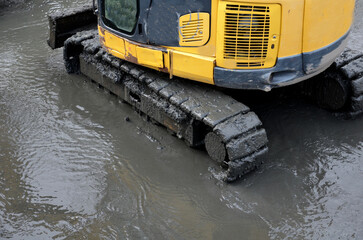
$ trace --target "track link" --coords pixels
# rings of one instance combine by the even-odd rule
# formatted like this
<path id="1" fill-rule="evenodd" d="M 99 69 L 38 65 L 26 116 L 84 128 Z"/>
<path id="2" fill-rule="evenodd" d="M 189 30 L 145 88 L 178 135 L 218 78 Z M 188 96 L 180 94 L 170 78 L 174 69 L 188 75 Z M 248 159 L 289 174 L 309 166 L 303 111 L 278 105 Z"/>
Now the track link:
<path id="1" fill-rule="evenodd" d="M 346 49 L 341 55 L 335 62 L 334 66 L 335 70 L 342 76 L 343 80 L 347 85 L 350 93 L 345 108 L 349 113 L 352 117 L 359 115 L 363 113 L 363 52 L 349 49 Z"/>
<path id="2" fill-rule="evenodd" d="M 314 101 L 320 106 L 348 117 L 353 118 L 363 113 L 363 52 L 352 50 L 347 48 L 326 71 L 319 75 L 302 83 L 300 89 L 305 96 L 307 96 Z"/>
<path id="3" fill-rule="evenodd" d="M 251 111 L 248 107 L 229 96 L 207 85 L 203 85 L 178 78 L 169 79 L 166 75 L 116 58 L 109 54 L 100 46 L 97 31 L 87 31 L 78 33 L 65 41 L 64 46 L 64 55 L 65 65 L 68 73 L 81 73 L 130 104 L 142 114 L 164 126 L 180 138 L 185 140 L 188 146 L 195 147 L 204 146 L 210 156 L 221 168 L 221 175 L 223 180 L 230 182 L 253 170 L 261 164 L 263 157 L 268 152 L 266 131 L 262 128 L 262 124 L 257 115 Z"/>

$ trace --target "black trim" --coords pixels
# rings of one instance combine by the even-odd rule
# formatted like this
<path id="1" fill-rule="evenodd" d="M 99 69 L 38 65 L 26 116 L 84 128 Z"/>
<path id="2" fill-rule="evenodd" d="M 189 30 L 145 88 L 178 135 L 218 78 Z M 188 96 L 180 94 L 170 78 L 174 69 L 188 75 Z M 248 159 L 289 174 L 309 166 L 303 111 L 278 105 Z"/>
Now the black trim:
<path id="1" fill-rule="evenodd" d="M 286 86 L 294 84 L 312 77 L 320 73 L 329 67 L 345 48 L 347 42 L 349 31 L 336 41 L 322 48 L 311 52 L 299 54 L 293 56 L 278 58 L 275 66 L 271 68 L 253 69 L 227 69 L 219 67 L 214 67 L 214 81 L 215 85 L 227 88 L 242 89 L 252 89 L 269 91 L 273 88 Z"/>

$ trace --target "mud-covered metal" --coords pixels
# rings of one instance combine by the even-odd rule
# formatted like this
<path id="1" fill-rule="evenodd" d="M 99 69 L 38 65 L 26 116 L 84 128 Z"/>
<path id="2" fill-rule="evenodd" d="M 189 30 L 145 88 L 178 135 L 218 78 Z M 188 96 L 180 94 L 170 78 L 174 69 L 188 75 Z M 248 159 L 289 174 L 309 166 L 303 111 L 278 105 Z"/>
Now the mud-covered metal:
<path id="1" fill-rule="evenodd" d="M 349 49 L 347 48 L 335 61 L 332 66 L 321 74 L 302 83 L 300 88 L 301 92 L 309 98 L 316 102 L 319 106 L 344 115 L 350 117 L 355 117 L 363 113 L 363 52 Z"/>
<path id="2" fill-rule="evenodd" d="M 348 49 L 343 52 L 341 56 L 337 59 L 334 66 L 336 70 L 342 75 L 344 80 L 349 86 L 351 93 L 345 107 L 351 116 L 355 116 L 359 115 L 363 113 L 363 53 L 360 51 L 355 51 Z"/>
<path id="3" fill-rule="evenodd" d="M 221 168 L 224 181 L 233 181 L 256 168 L 262 161 L 268 150 L 266 133 L 259 118 L 248 107 L 229 96 L 211 87 L 196 84 L 186 80 L 177 78 L 170 80 L 167 75 L 120 60 L 105 52 L 100 46 L 97 31 L 88 31 L 78 33 L 65 42 L 64 51 L 64 59 L 68 73 L 81 73 L 132 105 L 139 112 L 169 129 L 177 136 L 185 140 L 189 146 L 197 146 L 204 144 L 212 159 L 215 159 Z"/>
<path id="4" fill-rule="evenodd" d="M 94 29 L 97 25 L 97 17 L 94 13 L 92 5 L 87 5 L 82 7 L 76 8 L 66 11 L 62 11 L 56 12 L 48 16 L 49 26 L 49 36 L 48 45 L 53 49 L 57 48 L 62 47 L 65 40 L 75 34 L 76 32 L 88 29 Z"/>
<path id="5" fill-rule="evenodd" d="M 340 38 L 334 42 L 320 49 L 311 52 L 307 52 L 302 54 L 303 60 L 303 64 L 304 72 L 308 75 L 310 75 L 316 72 L 321 72 L 321 70 L 324 70 L 331 65 L 334 60 L 335 59 L 342 53 L 347 45 L 348 38 L 349 34 L 349 31 Z"/>

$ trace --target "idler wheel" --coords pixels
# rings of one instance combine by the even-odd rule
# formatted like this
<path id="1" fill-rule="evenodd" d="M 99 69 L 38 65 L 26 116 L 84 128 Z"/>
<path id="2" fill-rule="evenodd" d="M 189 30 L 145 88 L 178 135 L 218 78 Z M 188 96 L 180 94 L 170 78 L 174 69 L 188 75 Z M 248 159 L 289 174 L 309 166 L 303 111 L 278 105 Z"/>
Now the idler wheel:
<path id="1" fill-rule="evenodd" d="M 337 111 L 343 109 L 346 105 L 349 98 L 350 90 L 348 85 L 342 78 L 339 74 L 334 74 L 334 76 L 327 76 L 323 79 L 319 89 L 317 89 L 317 96 L 318 104 L 322 107 L 330 110 Z"/>
<path id="2" fill-rule="evenodd" d="M 217 162 L 221 164 L 226 160 L 227 160 L 227 152 L 226 150 L 224 142 L 223 144 L 222 138 L 215 133 L 214 132 L 210 132 L 206 135 L 205 140 L 205 146 L 208 153 L 211 158 Z"/>

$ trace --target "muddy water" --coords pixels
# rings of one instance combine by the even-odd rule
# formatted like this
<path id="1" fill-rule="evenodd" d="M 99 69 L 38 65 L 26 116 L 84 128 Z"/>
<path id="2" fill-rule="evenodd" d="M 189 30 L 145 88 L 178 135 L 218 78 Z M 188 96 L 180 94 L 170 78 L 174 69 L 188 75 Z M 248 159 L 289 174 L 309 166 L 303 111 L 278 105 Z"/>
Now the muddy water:
<path id="1" fill-rule="evenodd" d="M 286 98 L 280 98 L 254 106 L 264 123 L 270 139 L 268 161 L 257 171 L 236 183 L 227 185 L 218 181 L 212 177 L 213 164 L 204 152 L 187 148 L 183 142 L 167 134 L 165 130 L 143 121 L 127 106 L 79 76 L 66 75 L 63 65 L 61 50 L 52 51 L 46 46 L 47 30 L 46 12 L 74 6 L 88 1 L 59 0 L 55 1 L 24 1 L 10 8 L 0 8 L 0 234 L 0 238 L 27 239 L 99 239 L 315 239 L 363 239 L 363 211 L 363 117 L 353 120 L 341 119 L 302 100 Z M 363 49 L 362 38 L 363 1 L 359 1 L 357 22 L 350 45 L 354 48 Z M 129 117 L 131 121 L 125 122 L 125 117 Z"/>

